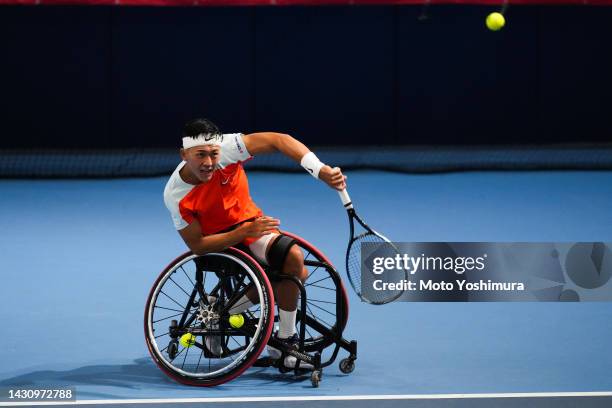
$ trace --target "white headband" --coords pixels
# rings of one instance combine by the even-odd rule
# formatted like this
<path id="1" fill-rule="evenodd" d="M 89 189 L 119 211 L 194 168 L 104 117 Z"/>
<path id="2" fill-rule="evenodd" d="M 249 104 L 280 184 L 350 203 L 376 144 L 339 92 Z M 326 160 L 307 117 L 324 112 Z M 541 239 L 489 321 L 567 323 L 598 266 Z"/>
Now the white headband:
<path id="1" fill-rule="evenodd" d="M 223 134 L 200 134 L 196 137 L 183 137 L 182 142 L 183 140 L 183 148 L 186 149 L 197 146 L 219 146 L 223 140 Z"/>

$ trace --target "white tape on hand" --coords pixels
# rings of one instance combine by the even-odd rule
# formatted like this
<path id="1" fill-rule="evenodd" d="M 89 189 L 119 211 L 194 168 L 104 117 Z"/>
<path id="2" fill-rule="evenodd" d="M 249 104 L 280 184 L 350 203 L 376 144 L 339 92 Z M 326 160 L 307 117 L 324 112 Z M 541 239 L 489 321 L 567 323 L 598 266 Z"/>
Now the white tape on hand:
<path id="1" fill-rule="evenodd" d="M 339 191 L 338 192 L 338 193 L 343 204 L 345 208 L 350 209 L 354 208 L 353 207 L 352 202 L 348 193 L 346 189 L 343 190 Z"/>

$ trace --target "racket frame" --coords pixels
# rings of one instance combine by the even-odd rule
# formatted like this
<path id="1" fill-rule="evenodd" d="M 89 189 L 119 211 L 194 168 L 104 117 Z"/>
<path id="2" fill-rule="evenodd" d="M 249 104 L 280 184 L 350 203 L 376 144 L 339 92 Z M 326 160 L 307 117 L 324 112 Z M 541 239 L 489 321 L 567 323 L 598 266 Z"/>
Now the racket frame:
<path id="1" fill-rule="evenodd" d="M 349 218 L 350 234 L 349 243 L 347 247 L 345 259 L 345 267 L 347 276 L 352 287 L 361 300 L 369 304 L 380 305 L 389 303 L 399 298 L 405 291 L 398 291 L 397 294 L 390 298 L 383 301 L 373 301 L 363 296 L 361 287 L 357 287 L 349 271 L 349 254 L 353 244 L 357 240 L 362 237 L 369 234 L 377 236 L 387 243 L 393 246 L 394 249 L 399 252 L 398 248 L 386 237 L 371 228 L 360 218 L 356 212 L 346 189 L 338 192 L 341 200 L 347 212 Z M 354 219 L 367 231 L 355 237 L 355 232 Z"/>

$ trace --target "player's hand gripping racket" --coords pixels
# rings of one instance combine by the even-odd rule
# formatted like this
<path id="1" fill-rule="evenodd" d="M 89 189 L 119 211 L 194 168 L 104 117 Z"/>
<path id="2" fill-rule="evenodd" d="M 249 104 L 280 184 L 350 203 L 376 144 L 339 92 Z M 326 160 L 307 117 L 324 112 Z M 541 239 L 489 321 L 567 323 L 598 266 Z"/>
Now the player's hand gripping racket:
<path id="1" fill-rule="evenodd" d="M 361 243 L 388 243 L 392 246 L 394 254 L 398 252 L 397 248 L 385 237 L 368 226 L 356 213 L 348 193 L 346 189 L 338 192 L 349 218 L 350 232 L 350 237 L 346 254 L 346 268 L 349 281 L 355 292 L 362 300 L 372 304 L 379 305 L 388 303 L 394 301 L 402 295 L 403 290 L 374 290 L 373 286 L 374 280 L 381 280 L 384 282 L 399 282 L 407 277 L 407 273 L 404 269 L 388 271 L 380 275 L 375 275 L 372 273 L 364 273 L 362 282 L 361 263 Z M 355 220 L 365 230 L 363 231 L 356 231 L 355 224 Z"/>

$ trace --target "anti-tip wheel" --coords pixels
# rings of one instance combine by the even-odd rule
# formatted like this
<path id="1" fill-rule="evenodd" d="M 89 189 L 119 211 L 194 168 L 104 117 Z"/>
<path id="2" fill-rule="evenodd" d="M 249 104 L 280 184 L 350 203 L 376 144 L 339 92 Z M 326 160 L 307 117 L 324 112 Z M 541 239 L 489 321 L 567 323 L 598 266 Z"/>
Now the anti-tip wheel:
<path id="1" fill-rule="evenodd" d="M 345 358 L 340 361 L 339 366 L 340 371 L 345 374 L 349 374 L 354 371 L 355 365 L 354 360 L 350 358 Z"/>
<path id="2" fill-rule="evenodd" d="M 311 381 L 312 385 L 314 388 L 318 388 L 320 383 L 321 378 L 320 371 L 316 370 L 314 370 L 311 375 Z"/>
<path id="3" fill-rule="evenodd" d="M 167 352 L 170 359 L 170 360 L 174 360 L 178 352 L 178 343 L 175 339 L 168 344 L 168 347 Z"/>

